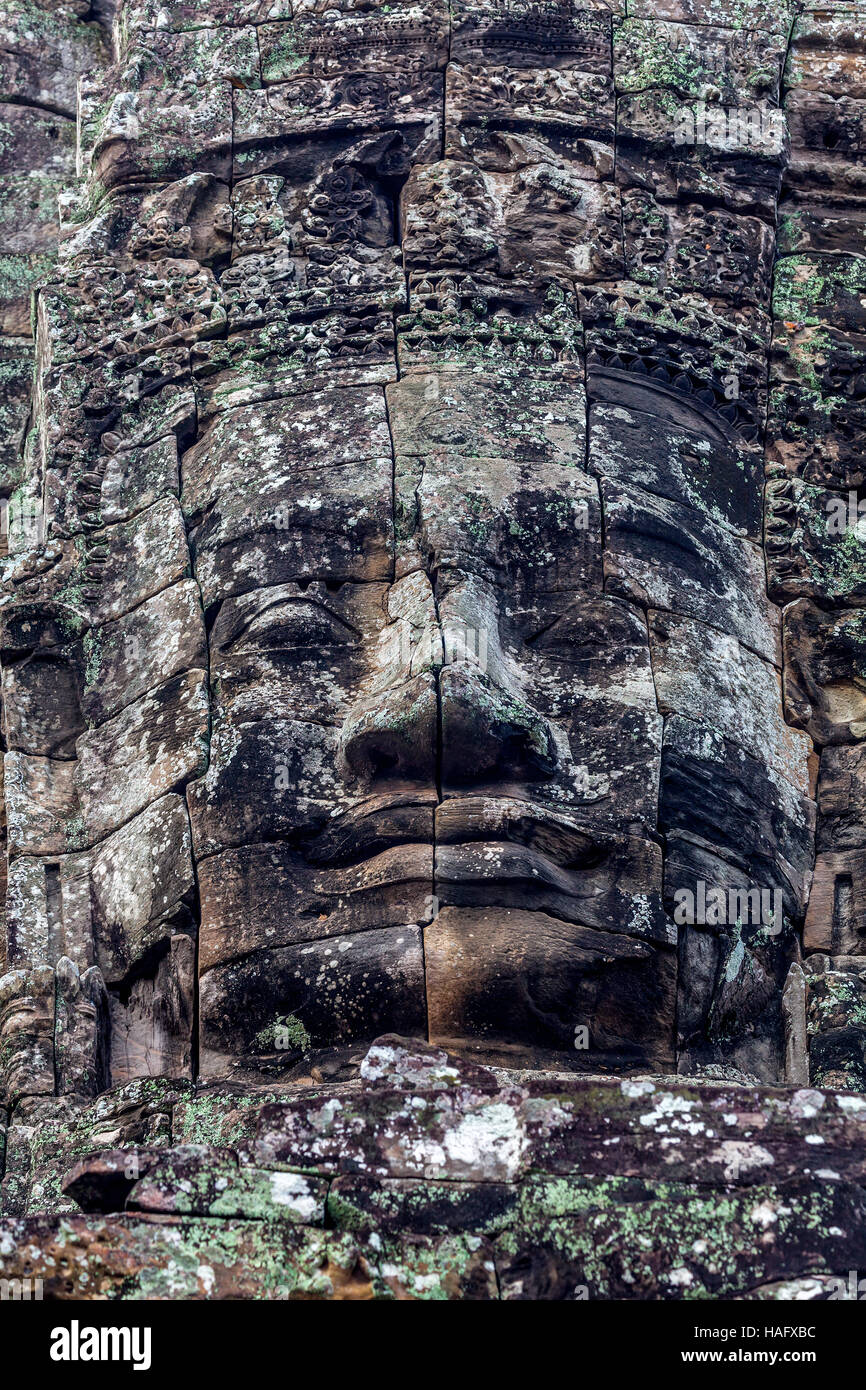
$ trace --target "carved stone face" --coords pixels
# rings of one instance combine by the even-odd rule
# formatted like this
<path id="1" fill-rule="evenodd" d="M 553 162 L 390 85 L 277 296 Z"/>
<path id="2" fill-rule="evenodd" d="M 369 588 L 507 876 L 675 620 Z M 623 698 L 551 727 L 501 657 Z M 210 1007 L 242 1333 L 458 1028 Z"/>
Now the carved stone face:
<path id="1" fill-rule="evenodd" d="M 654 821 L 660 738 L 645 624 L 624 602 L 603 595 L 598 487 L 585 470 L 585 398 L 580 373 L 491 375 L 453 370 L 415 373 L 388 387 L 346 387 L 229 411 L 183 459 L 183 503 L 210 632 L 213 732 L 208 776 L 191 788 L 190 808 L 202 896 L 201 955 L 205 1065 L 220 1065 L 282 1013 L 299 1017 L 321 1046 L 347 1044 L 385 1027 L 432 1035 L 504 1055 L 569 1054 L 584 1010 L 609 1011 L 607 1048 L 624 1063 L 664 1056 L 672 1002 L 671 933 L 661 908 L 660 857 L 646 830 Z M 602 1002 L 627 979 L 636 999 L 630 1009 Z"/>
<path id="2" fill-rule="evenodd" d="M 665 18 L 613 16 L 609 5 L 480 0 L 412 5 L 215 0 L 203 25 L 180 0 L 162 9 L 142 0 L 128 8 L 114 68 L 81 92 L 79 154 L 90 191 L 67 223 L 57 270 L 38 295 L 35 418 L 21 462 L 21 496 L 48 524 L 8 573 L 0 623 L 9 851 L 7 1029 L 24 1039 L 9 1068 L 31 1088 L 93 1091 L 143 1073 L 290 1081 L 318 1071 L 347 1078 L 370 1039 L 391 1030 L 516 1066 L 662 1072 L 728 1064 L 772 1082 L 786 1075 L 782 1002 L 814 852 L 812 739 L 829 746 L 827 805 L 859 767 L 844 751 L 866 728 L 856 660 L 863 575 L 839 569 L 815 494 L 860 484 L 858 396 L 834 433 L 805 407 L 800 386 L 818 351 L 798 306 L 809 270 L 778 263 L 779 197 L 788 150 L 777 105 L 788 40 L 753 12 L 748 33 L 709 20 L 693 2 L 663 6 Z M 852 905 L 818 919 L 860 864 L 859 837 L 828 830 L 808 940 L 852 942 Z M 700 886 L 781 895 L 772 921 L 676 916 L 680 895 Z M 43 1038 L 52 993 L 65 1002 L 62 1077 Z M 820 343 L 835 411 L 846 389 L 842 348 Z M 860 322 L 849 272 L 843 311 L 819 304 L 831 325 Z M 813 259 L 837 254 L 838 226 L 823 219 Z M 741 129 L 724 105 L 747 92 Z M 772 280 L 786 318 L 772 326 Z"/>

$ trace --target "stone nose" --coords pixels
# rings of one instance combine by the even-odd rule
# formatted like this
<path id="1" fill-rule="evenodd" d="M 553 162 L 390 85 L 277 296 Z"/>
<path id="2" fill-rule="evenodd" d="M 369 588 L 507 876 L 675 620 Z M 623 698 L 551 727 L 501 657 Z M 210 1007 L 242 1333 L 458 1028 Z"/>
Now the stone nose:
<path id="1" fill-rule="evenodd" d="M 534 783 L 553 777 L 556 767 L 556 742 L 552 728 L 524 692 L 524 674 L 516 660 L 500 644 L 500 624 L 503 596 L 494 586 L 477 577 L 445 573 L 440 580 L 438 611 L 443 639 L 443 665 L 439 674 L 440 774 L 443 791 L 470 786 L 497 788 Z"/>
<path id="2" fill-rule="evenodd" d="M 442 668 L 439 677 L 439 705 L 441 725 L 441 780 L 444 789 L 455 789 L 472 785 L 499 786 L 539 782 L 551 778 L 555 769 L 555 743 L 547 721 L 524 700 L 497 682 L 495 678 L 470 662 L 460 661 Z"/>
<path id="3" fill-rule="evenodd" d="M 435 786 L 438 743 L 438 706 L 437 673 L 442 663 L 442 644 L 432 588 L 426 574 L 416 572 L 398 581 L 390 591 L 388 601 L 388 624 L 382 633 L 362 693 L 350 711 L 342 730 L 341 751 L 351 773 L 368 781 L 393 779 Z"/>
<path id="4" fill-rule="evenodd" d="M 414 575 L 396 584 L 388 605 L 392 622 L 381 640 L 376 670 L 345 723 L 342 739 L 343 756 L 352 772 L 368 781 L 394 779 L 435 785 L 440 778 L 443 789 L 535 783 L 555 776 L 556 742 L 548 721 L 521 695 L 516 672 L 500 650 L 495 611 L 475 593 L 467 617 L 466 594 L 446 596 L 439 613 L 427 577 Z"/>
<path id="5" fill-rule="evenodd" d="M 395 684 L 357 702 L 344 726 L 342 745 L 345 761 L 354 774 L 369 782 L 391 779 L 435 785 L 436 779 L 438 729 L 438 704 L 435 675 L 424 673 Z"/>

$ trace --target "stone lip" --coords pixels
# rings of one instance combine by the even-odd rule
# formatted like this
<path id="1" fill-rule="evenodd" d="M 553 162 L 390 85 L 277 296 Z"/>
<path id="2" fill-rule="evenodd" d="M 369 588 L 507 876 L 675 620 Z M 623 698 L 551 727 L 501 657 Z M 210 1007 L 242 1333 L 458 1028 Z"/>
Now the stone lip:
<path id="1" fill-rule="evenodd" d="M 370 1045 L 357 1081 L 268 1095 L 236 1087 L 171 1093 L 171 1122 L 151 1144 L 130 1139 L 143 1098 L 124 1087 L 90 1105 L 95 1131 L 116 1136 L 116 1146 L 87 1149 L 80 1135 L 67 1159 L 56 1208 L 0 1221 L 0 1278 L 41 1278 L 48 1298 L 285 1298 L 620 1299 L 847 1297 L 848 1273 L 866 1265 L 866 1099 L 850 1093 L 779 1089 L 678 1078 L 599 1078 L 495 1072 L 415 1040 L 385 1035 Z M 9 1128 L 12 1169 L 17 1168 L 14 1124 Z"/>

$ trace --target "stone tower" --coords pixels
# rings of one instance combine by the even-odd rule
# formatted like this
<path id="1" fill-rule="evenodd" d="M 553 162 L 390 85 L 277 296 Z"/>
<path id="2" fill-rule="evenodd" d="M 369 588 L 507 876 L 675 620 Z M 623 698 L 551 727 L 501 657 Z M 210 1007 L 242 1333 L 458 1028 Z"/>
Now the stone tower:
<path id="1" fill-rule="evenodd" d="M 830 1280 L 861 1260 L 866 1073 L 866 363 L 866 16 L 851 4 L 703 0 L 311 0 L 9 0 L 0 19 L 0 483 L 6 552 L 0 594 L 5 842 L 0 1028 L 8 1278 L 42 1277 L 64 1244 L 67 1275 L 49 1278 L 54 1296 L 377 1297 L 673 1297 L 696 1287 L 718 1297 Z M 676 1241 L 701 1176 L 744 1216 L 757 1199 L 794 1212 L 772 1249 L 686 1259 Z M 634 1181 L 657 1255 L 638 1276 L 622 1256 L 616 1185 Z M 803 1253 L 817 1215 L 849 1243 Z M 567 1184 L 568 1241 L 549 1234 L 558 1180 Z M 809 1138 L 821 1140 L 835 1184 L 811 1175 Z M 204 1261 L 204 1247 L 232 1237 L 243 1256 Z M 665 1115 L 685 1113 L 673 1163 Z M 720 1106 L 736 1113 L 723 1141 L 713 1124 Z M 177 1240 L 190 1267 L 167 1278 Z M 604 1152 L 599 1106 L 620 1149 Z"/>

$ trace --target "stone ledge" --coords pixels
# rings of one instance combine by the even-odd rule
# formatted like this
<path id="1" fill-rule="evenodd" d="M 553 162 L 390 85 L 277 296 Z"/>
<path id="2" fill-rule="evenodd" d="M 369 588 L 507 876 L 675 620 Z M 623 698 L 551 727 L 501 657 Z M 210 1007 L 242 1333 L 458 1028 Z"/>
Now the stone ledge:
<path id="1" fill-rule="evenodd" d="M 165 1095 L 176 1112 L 171 1134 L 163 1126 L 149 1143 L 121 1134 L 121 1146 L 69 1153 L 57 1210 L 7 1218 L 0 1225 L 0 1279 L 42 1278 L 46 1298 L 341 1299 L 623 1299 L 848 1297 L 849 1272 L 866 1266 L 866 1100 L 846 1093 L 709 1084 L 673 1078 L 623 1080 L 497 1074 L 415 1041 L 386 1036 L 372 1045 L 358 1081 L 277 1098 L 248 1092 Z M 104 1136 L 111 1131 L 111 1095 L 92 1104 Z M 120 1098 L 127 1114 L 141 1099 L 125 1087 Z"/>

